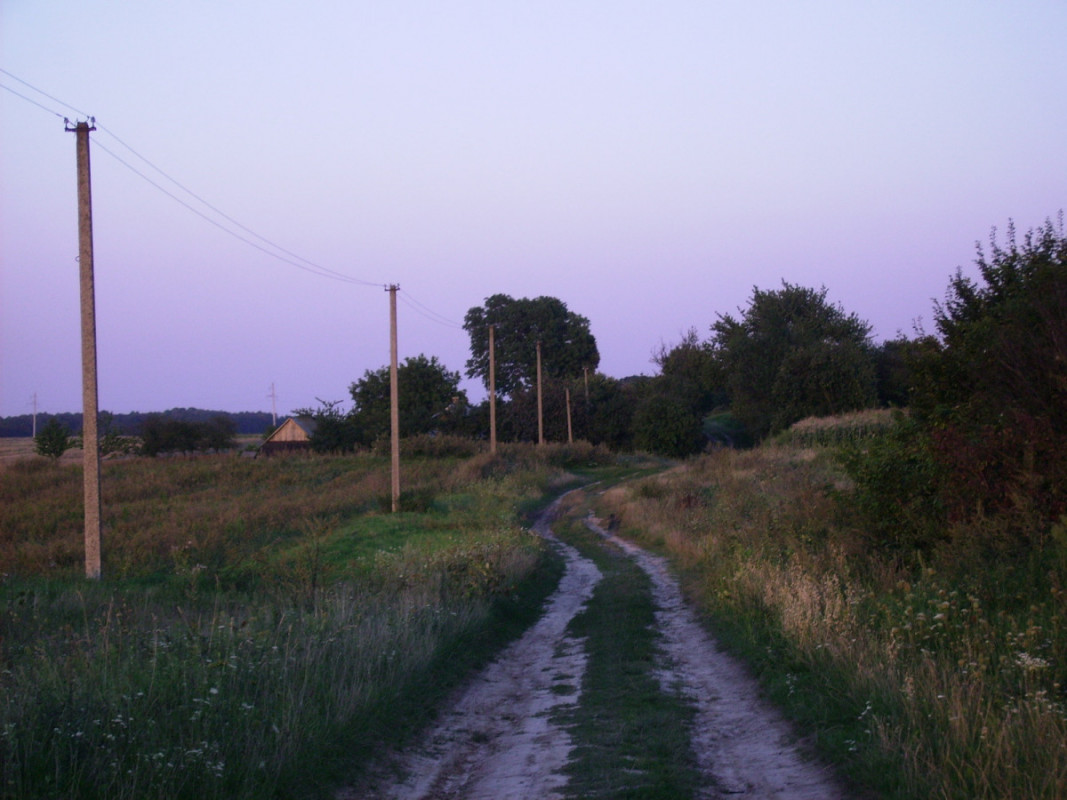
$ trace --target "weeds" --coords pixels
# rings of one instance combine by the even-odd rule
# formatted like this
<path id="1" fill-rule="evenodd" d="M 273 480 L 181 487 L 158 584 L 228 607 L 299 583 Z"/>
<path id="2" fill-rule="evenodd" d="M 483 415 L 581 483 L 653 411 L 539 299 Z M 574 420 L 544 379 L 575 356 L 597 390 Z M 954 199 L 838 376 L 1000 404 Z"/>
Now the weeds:
<path id="1" fill-rule="evenodd" d="M 624 534 L 669 552 L 686 576 L 688 590 L 713 618 L 720 637 L 749 661 L 777 700 L 812 732 L 823 751 L 860 785 L 887 797 L 1067 797 L 1067 641 L 1062 632 L 1067 574 L 1057 533 L 1028 557 L 1011 557 L 999 549 L 995 559 L 971 551 L 963 530 L 923 557 L 902 560 L 896 552 L 875 547 L 849 507 L 850 486 L 826 451 L 779 445 L 744 453 L 724 451 L 691 461 L 672 471 L 603 493 L 599 515 L 621 518 Z"/>

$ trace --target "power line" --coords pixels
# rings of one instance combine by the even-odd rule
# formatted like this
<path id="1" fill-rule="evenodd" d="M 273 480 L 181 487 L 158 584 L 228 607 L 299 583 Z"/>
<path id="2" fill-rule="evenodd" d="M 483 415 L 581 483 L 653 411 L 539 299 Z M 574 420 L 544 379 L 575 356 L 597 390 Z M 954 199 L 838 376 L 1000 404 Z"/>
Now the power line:
<path id="1" fill-rule="evenodd" d="M 271 248 L 267 248 L 237 233 L 193 206 L 165 188 L 111 150 L 96 140 L 96 146 L 158 190 L 193 213 L 231 236 L 269 256 L 315 275 L 357 285 L 370 286 L 380 286 L 384 284 L 359 279 L 313 262 L 269 240 L 216 207 L 172 177 L 141 154 L 108 128 L 98 123 L 97 127 L 109 135 L 123 147 L 183 192 L 223 219 Z M 0 72 L 31 89 L 46 98 L 83 116 L 88 116 L 79 109 L 41 90 L 1 67 Z M 64 115 L 1 83 L 1 87 L 22 99 L 62 119 L 67 119 Z"/>
<path id="2" fill-rule="evenodd" d="M 96 126 L 138 159 L 180 190 L 209 210 L 263 244 L 259 244 L 227 227 L 165 188 L 111 150 L 96 140 L 96 146 L 152 186 L 200 218 L 240 241 L 275 259 L 315 275 L 357 285 L 380 286 L 384 284 L 362 280 L 321 265 L 281 246 L 263 236 L 226 213 L 181 183 L 140 153 L 106 126 L 97 121 Z M 462 325 L 433 310 L 404 291 L 400 296 L 402 301 L 419 315 L 437 324 L 454 329 L 464 329 Z M 84 117 L 90 117 L 87 113 L 40 89 L 1 67 L 0 72 L 47 99 Z M 63 114 L 1 83 L 1 88 L 61 119 L 67 119 Z"/>
<path id="3" fill-rule="evenodd" d="M 464 329 L 462 325 L 436 312 L 414 298 L 405 291 L 400 294 L 401 300 L 409 307 L 421 316 L 431 321 L 446 327 L 457 329 Z"/>
<path id="4" fill-rule="evenodd" d="M 2 88 L 14 95 L 61 119 L 65 119 L 64 115 L 11 88 L 3 84 L 0 84 L 0 88 Z"/>
<path id="5" fill-rule="evenodd" d="M 37 93 L 60 105 L 65 107 L 84 117 L 90 116 L 82 111 L 36 87 L 14 74 L 0 67 L 0 72 Z M 59 114 L 51 109 L 46 108 L 39 103 L 22 95 L 18 95 L 31 102 L 56 115 L 62 117 L 63 115 Z M 13 93 L 18 94 L 12 90 L 7 89 Z"/>
<path id="6" fill-rule="evenodd" d="M 306 265 L 309 271 L 346 282 L 370 286 L 380 286 L 384 284 L 366 281 L 352 277 L 308 260 L 264 237 L 216 207 L 169 175 L 138 152 L 106 127 L 98 123 L 98 127 L 114 139 L 135 156 L 174 185 L 206 207 L 232 224 L 278 251 Z M 154 186 L 161 188 L 135 169 L 134 171 Z M 279 259 L 292 264 L 288 259 Z M 168 196 L 178 199 L 168 192 Z M 236 237 L 247 242 L 243 237 Z M 114 154 L 108 151 L 112 156 L 118 158 Z M 189 208 L 188 204 L 181 203 Z M 133 169 L 123 161 L 125 165 Z"/>
<path id="7" fill-rule="evenodd" d="M 316 266 L 308 266 L 274 252 L 235 232 L 183 200 L 147 176 L 97 140 L 96 146 L 138 176 L 167 196 L 207 222 L 233 237 L 269 256 L 303 270 L 319 276 L 341 281 L 363 285 L 376 286 L 381 285 L 357 279 Z"/>

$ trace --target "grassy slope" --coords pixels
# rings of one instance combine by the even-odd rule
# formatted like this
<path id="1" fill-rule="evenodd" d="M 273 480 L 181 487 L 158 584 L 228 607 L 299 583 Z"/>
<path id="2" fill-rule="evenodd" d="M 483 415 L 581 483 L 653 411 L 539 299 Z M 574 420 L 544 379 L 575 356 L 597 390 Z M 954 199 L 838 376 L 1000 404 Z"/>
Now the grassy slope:
<path id="1" fill-rule="evenodd" d="M 1057 798 L 1067 796 L 1067 717 L 1063 687 L 1067 685 L 1067 641 L 1061 623 L 1067 615 L 1067 559 L 1056 539 L 1027 559 L 989 561 L 979 568 L 952 549 L 909 563 L 876 550 L 851 521 L 847 484 L 826 451 L 796 446 L 768 446 L 751 452 L 723 452 L 692 460 L 670 472 L 609 490 L 600 496 L 598 515 L 617 514 L 623 521 L 623 534 L 670 555 L 685 579 L 687 591 L 707 615 L 718 636 L 748 661 L 772 695 L 864 793 L 893 798 L 984 797 Z"/>

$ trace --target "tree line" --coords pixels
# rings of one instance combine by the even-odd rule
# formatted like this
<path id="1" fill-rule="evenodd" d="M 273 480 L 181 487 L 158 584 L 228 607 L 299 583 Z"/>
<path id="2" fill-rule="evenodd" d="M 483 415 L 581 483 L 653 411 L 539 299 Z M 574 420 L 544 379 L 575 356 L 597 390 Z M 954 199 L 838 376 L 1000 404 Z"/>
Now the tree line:
<path id="1" fill-rule="evenodd" d="M 192 408 L 174 408 L 159 412 L 141 412 L 115 413 L 103 411 L 100 416 L 101 428 L 107 427 L 120 435 L 139 435 L 146 420 L 150 417 L 161 416 L 165 418 L 195 423 L 206 422 L 220 416 L 232 420 L 237 434 L 262 434 L 271 427 L 273 419 L 271 412 L 246 411 L 242 412 L 230 412 Z M 31 437 L 34 432 L 34 419 L 32 414 L 0 417 L 0 437 Z M 82 413 L 64 412 L 55 414 L 43 413 L 37 415 L 37 427 L 40 431 L 52 419 L 69 431 L 82 431 Z"/>

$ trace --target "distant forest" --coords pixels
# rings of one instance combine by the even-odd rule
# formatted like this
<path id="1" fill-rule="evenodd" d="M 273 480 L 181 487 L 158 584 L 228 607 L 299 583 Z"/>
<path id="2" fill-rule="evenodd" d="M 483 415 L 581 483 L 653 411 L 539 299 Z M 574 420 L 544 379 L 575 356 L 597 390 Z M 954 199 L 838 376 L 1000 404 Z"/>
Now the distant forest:
<path id="1" fill-rule="evenodd" d="M 99 422 L 101 433 L 108 431 L 126 435 L 138 435 L 146 418 L 156 415 L 186 422 L 206 422 L 220 415 L 234 422 L 237 434 L 262 434 L 272 427 L 273 420 L 271 412 L 230 412 L 188 408 L 175 408 L 160 412 L 133 412 L 122 414 L 101 413 Z M 11 417 L 0 417 L 0 437 L 29 437 L 33 435 L 33 415 L 28 414 Z M 37 416 L 37 431 L 41 430 L 50 419 L 56 419 L 72 433 L 80 433 L 82 429 L 82 413 L 39 414 Z"/>

